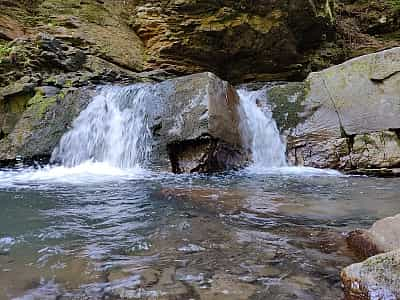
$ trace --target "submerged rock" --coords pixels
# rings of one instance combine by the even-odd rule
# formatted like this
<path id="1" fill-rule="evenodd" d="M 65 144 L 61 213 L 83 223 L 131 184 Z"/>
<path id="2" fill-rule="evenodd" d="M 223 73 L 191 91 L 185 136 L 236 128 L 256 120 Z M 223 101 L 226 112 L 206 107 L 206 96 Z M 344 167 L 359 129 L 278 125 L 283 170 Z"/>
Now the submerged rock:
<path id="1" fill-rule="evenodd" d="M 346 300 L 395 300 L 400 299 L 400 251 L 398 250 L 374 256 L 361 263 L 351 265 L 343 270 L 341 274 L 341 279 L 344 287 L 345 297 Z"/>
<path id="2" fill-rule="evenodd" d="M 357 230 L 350 233 L 347 238 L 347 241 L 350 247 L 361 257 L 369 257 L 381 253 L 400 249 L 400 214 L 380 220 L 374 223 L 372 227 L 368 230 Z"/>

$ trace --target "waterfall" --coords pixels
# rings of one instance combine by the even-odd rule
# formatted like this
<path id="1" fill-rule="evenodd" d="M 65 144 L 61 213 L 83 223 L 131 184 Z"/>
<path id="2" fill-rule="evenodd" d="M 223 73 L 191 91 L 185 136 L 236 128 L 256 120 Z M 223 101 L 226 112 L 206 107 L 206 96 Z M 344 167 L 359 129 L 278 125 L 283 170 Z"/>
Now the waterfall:
<path id="1" fill-rule="evenodd" d="M 53 152 L 51 161 L 60 163 L 64 166 L 69 167 L 73 167 L 81 164 L 87 161 L 100 162 L 106 163 L 114 167 L 123 168 L 133 168 L 139 166 L 143 166 L 149 158 L 151 147 L 151 133 L 148 127 L 146 107 L 146 102 L 150 95 L 150 89 L 149 85 L 140 84 L 127 87 L 103 87 L 100 92 L 73 123 L 72 129 L 65 134 L 61 139 L 59 144 Z"/>
<path id="2" fill-rule="evenodd" d="M 240 105 L 239 112 L 241 116 L 241 130 L 244 144 L 252 152 L 253 166 L 254 167 L 262 169 L 287 166 L 286 153 L 286 145 L 279 133 L 275 120 L 273 119 L 271 111 L 263 111 L 258 105 L 258 100 L 266 98 L 265 89 L 254 91 L 249 91 L 245 89 L 239 89 L 238 93 L 240 97 Z"/>

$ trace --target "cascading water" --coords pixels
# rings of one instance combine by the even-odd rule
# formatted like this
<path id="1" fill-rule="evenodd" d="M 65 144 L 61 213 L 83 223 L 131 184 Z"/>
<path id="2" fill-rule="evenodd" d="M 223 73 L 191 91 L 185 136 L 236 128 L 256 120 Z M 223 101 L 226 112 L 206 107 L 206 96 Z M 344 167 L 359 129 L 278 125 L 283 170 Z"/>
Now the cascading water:
<path id="1" fill-rule="evenodd" d="M 100 92 L 74 122 L 72 129 L 63 136 L 58 146 L 53 152 L 51 162 L 58 162 L 67 167 L 73 167 L 88 161 L 107 163 L 109 166 L 120 168 L 132 168 L 144 165 L 149 157 L 151 146 L 151 132 L 148 127 L 147 122 L 146 100 L 149 96 L 150 87 L 147 85 L 134 85 L 127 87 L 103 87 Z"/>
<path id="2" fill-rule="evenodd" d="M 253 163 L 253 167 L 263 169 L 282 167 L 287 166 L 286 155 L 286 145 L 279 133 L 275 120 L 273 119 L 271 111 L 262 111 L 258 104 L 258 100 L 265 98 L 265 89 L 254 91 L 249 91 L 245 89 L 239 89 L 238 93 L 240 97 L 240 113 L 242 121 L 241 126 L 241 130 L 245 145 L 249 148 L 252 154 Z"/>

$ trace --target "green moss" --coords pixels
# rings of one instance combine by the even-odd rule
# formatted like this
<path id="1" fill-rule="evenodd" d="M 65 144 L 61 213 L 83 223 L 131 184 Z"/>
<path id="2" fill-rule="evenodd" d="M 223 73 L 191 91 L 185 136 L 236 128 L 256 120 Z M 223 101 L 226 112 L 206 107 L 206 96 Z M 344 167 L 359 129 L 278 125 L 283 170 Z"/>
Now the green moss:
<path id="1" fill-rule="evenodd" d="M 283 130 L 294 128 L 300 123 L 304 121 L 304 118 L 299 116 L 304 112 L 304 101 L 306 97 L 308 87 L 302 83 L 287 83 L 289 84 L 272 87 L 268 92 L 268 97 L 269 101 L 274 107 L 273 112 L 273 116 L 279 126 L 280 129 Z"/>
<path id="2" fill-rule="evenodd" d="M 73 80 L 69 79 L 67 79 L 64 84 L 64 86 L 68 88 L 73 87 L 74 84 Z"/>
<path id="3" fill-rule="evenodd" d="M 209 16 L 202 19 L 201 24 L 201 28 L 206 31 L 221 31 L 229 28 L 233 28 L 239 26 L 243 24 L 247 24 L 255 30 L 264 33 L 268 33 L 272 28 L 280 23 L 283 15 L 280 10 L 276 10 L 272 11 L 269 15 L 264 17 L 255 15 L 252 16 L 246 13 L 238 13 L 235 11 L 232 11 L 225 12 L 223 7 L 217 13 Z"/>
<path id="4" fill-rule="evenodd" d="M 0 44 L 0 64 L 2 64 L 4 60 L 8 58 L 13 50 L 13 46 L 12 48 L 9 43 L 3 43 L 5 44 Z"/>
<path id="5" fill-rule="evenodd" d="M 16 95 L 11 98 L 8 102 L 9 103 L 8 112 L 15 113 L 23 113 L 26 108 L 27 103 L 30 97 L 31 96 L 26 94 L 22 94 L 20 95 Z"/>
<path id="6" fill-rule="evenodd" d="M 37 91 L 34 97 L 31 98 L 28 102 L 28 107 L 35 110 L 39 118 L 43 117 L 43 116 L 47 111 L 49 107 L 57 101 L 57 96 L 46 98 L 41 91 Z"/>
<path id="7" fill-rule="evenodd" d="M 360 139 L 367 145 L 372 145 L 377 146 L 376 141 L 368 134 L 363 134 L 365 135 L 360 135 Z"/>
<path id="8" fill-rule="evenodd" d="M 58 98 L 61 100 L 65 99 L 66 95 L 67 95 L 68 91 L 63 89 L 63 90 L 60 91 L 58 95 Z"/>
<path id="9" fill-rule="evenodd" d="M 400 11 L 400 0 L 386 0 L 386 1 L 391 7 L 393 9 L 397 11 Z"/>
<path id="10" fill-rule="evenodd" d="M 69 15 L 78 16 L 87 21 L 91 23 L 95 23 L 100 25 L 104 25 L 108 13 L 104 10 L 103 6 L 95 2 L 91 2 L 87 1 L 85 2 L 78 0 L 46 0 L 39 6 L 38 10 L 43 18 L 42 22 L 50 24 L 54 26 L 61 25 L 56 21 L 52 20 L 52 15 Z"/>

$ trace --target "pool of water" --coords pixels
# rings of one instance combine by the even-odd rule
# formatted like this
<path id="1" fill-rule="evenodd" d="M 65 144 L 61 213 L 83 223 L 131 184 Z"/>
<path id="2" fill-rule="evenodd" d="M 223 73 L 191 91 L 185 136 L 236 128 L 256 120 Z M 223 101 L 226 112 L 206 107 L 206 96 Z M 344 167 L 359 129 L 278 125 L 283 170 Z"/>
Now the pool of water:
<path id="1" fill-rule="evenodd" d="M 284 168 L 268 170 L 251 169 L 215 176 L 181 175 L 137 169 L 123 170 L 102 164 L 87 163 L 74 168 L 55 167 L 12 169 L 0 169 L 0 299 L 269 299 L 342 299 L 339 272 L 343 267 L 357 260 L 345 245 L 345 233 L 356 228 L 368 227 L 377 219 L 393 215 L 400 211 L 399 192 L 400 178 L 388 179 L 343 176 L 336 172 L 294 168 Z"/>

